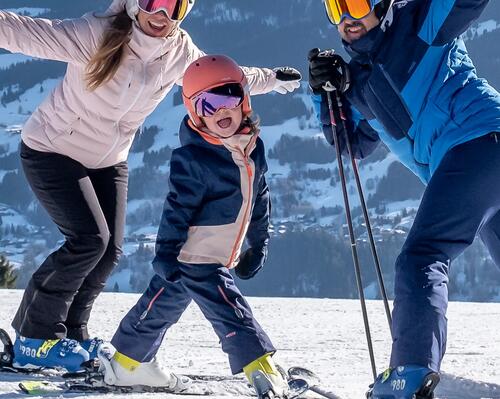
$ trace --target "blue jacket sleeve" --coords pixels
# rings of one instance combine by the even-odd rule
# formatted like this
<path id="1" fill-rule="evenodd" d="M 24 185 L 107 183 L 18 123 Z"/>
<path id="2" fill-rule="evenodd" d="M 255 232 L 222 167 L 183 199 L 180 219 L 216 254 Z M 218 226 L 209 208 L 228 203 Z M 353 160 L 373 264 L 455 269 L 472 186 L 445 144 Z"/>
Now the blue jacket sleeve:
<path id="1" fill-rule="evenodd" d="M 271 197 L 269 193 L 269 188 L 267 184 L 265 175 L 268 169 L 266 158 L 266 151 L 264 147 L 264 144 L 260 138 L 257 142 L 255 163 L 256 169 L 260 169 L 260 173 L 256 174 L 256 176 L 260 176 L 256 185 L 257 189 L 255 201 L 246 237 L 248 244 L 253 248 L 261 248 L 266 247 L 269 242 L 269 221 L 271 213 Z"/>
<path id="2" fill-rule="evenodd" d="M 258 186 L 258 190 L 251 220 L 246 237 L 249 245 L 253 248 L 262 248 L 267 246 L 269 241 L 269 230 L 271 207 L 270 192 L 264 175 L 262 175 Z M 267 165 L 265 169 L 267 171 Z"/>
<path id="3" fill-rule="evenodd" d="M 421 27 L 418 35 L 423 40 L 430 45 L 441 46 L 453 40 L 465 32 L 470 26 L 481 14 L 489 2 L 489 0 L 426 0 L 422 6 L 424 7 L 421 19 Z"/>
<path id="4" fill-rule="evenodd" d="M 347 118 L 346 125 L 348 129 L 347 136 L 351 145 L 355 158 L 362 159 L 368 156 L 375 150 L 379 143 L 379 137 L 377 133 L 352 105 L 346 108 L 346 116 Z M 313 100 L 315 107 L 317 116 L 322 125 L 322 129 L 326 139 L 330 145 L 334 145 L 332 128 L 330 118 L 330 114 L 327 99 L 325 95 L 313 95 Z M 343 154 L 347 154 L 346 135 L 338 112 L 335 116 L 337 124 L 336 129 L 341 151 Z"/>
<path id="5" fill-rule="evenodd" d="M 170 190 L 166 198 L 156 241 L 156 254 L 152 264 L 156 273 L 164 277 L 168 266 L 178 262 L 177 258 L 182 247 L 186 240 L 191 221 L 202 203 L 205 191 L 205 187 L 202 170 L 192 154 L 183 148 L 173 151 L 170 163 Z"/>

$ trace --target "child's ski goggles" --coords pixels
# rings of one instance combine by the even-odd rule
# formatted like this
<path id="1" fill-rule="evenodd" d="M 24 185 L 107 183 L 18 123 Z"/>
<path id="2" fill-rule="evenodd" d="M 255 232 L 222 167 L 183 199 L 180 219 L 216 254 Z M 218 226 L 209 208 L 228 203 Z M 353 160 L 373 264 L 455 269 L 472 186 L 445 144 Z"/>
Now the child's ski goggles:
<path id="1" fill-rule="evenodd" d="M 170 20 L 175 21 L 179 21 L 183 20 L 186 16 L 189 10 L 189 0 L 138 0 L 138 5 L 141 10 L 147 13 L 152 14 L 156 13 L 160 11 L 164 11 L 167 15 Z"/>
<path id="2" fill-rule="evenodd" d="M 365 17 L 373 10 L 375 5 L 381 1 L 379 0 L 323 0 L 330 22 L 336 25 L 340 24 L 344 18 L 348 17 L 355 20 L 361 19 Z"/>
<path id="3" fill-rule="evenodd" d="M 193 97 L 192 102 L 196 114 L 200 117 L 207 117 L 212 116 L 217 113 L 221 109 L 234 109 L 242 104 L 244 97 L 244 93 L 242 87 L 238 84 L 231 84 L 200 93 Z"/>

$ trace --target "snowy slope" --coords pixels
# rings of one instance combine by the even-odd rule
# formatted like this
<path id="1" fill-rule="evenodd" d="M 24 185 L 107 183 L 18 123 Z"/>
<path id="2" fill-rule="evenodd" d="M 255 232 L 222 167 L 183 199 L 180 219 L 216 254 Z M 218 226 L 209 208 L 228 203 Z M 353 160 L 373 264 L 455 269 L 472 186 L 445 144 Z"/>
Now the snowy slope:
<path id="1" fill-rule="evenodd" d="M 279 363 L 285 366 L 299 365 L 311 368 L 319 374 L 325 386 L 347 399 L 363 399 L 365 390 L 371 379 L 371 374 L 358 301 L 349 300 L 249 298 L 256 316 L 270 336 L 278 350 L 276 357 Z M 449 313 L 449 338 L 448 353 L 443 364 L 444 375 L 438 398 L 462 399 L 500 398 L 500 340 L 499 336 L 500 304 L 451 303 Z M 210 326 L 196 307 L 191 306 L 178 324 L 169 331 L 165 342 L 158 355 L 164 365 L 179 373 L 195 373 L 229 375 L 226 359 Z M 139 296 L 130 294 L 103 294 L 98 300 L 90 323 L 91 331 L 106 339 L 110 339 L 121 318 L 136 301 Z M 378 370 L 382 370 L 387 364 L 390 345 L 389 334 L 381 302 L 369 302 Z M 0 328 L 8 328 L 21 296 L 21 291 L 0 291 Z M 18 379 L 0 374 L 0 399 L 11 399 L 23 397 L 16 392 Z M 131 399 L 155 397 L 169 399 L 169 395 L 134 395 L 125 396 Z M 242 397 L 221 389 L 219 397 Z M 124 395 L 92 395 L 92 398 L 124 397 Z"/>

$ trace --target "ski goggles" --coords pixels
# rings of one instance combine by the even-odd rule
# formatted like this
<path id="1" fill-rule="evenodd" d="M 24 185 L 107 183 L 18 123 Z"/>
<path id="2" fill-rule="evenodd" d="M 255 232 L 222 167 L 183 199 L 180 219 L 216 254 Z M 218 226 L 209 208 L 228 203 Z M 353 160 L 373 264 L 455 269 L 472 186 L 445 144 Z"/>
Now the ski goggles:
<path id="1" fill-rule="evenodd" d="M 335 25 L 339 24 L 347 17 L 356 20 L 366 17 L 373 9 L 377 1 L 369 0 L 323 0 L 324 2 L 328 17 L 331 23 Z"/>
<path id="2" fill-rule="evenodd" d="M 186 16 L 188 12 L 189 8 L 189 0 L 138 0 L 138 5 L 141 10 L 147 13 L 152 14 L 156 13 L 160 11 L 164 11 L 167 15 L 170 20 L 175 21 L 179 21 L 183 20 Z"/>
<path id="3" fill-rule="evenodd" d="M 212 116 L 217 113 L 221 109 L 227 109 L 231 110 L 236 108 L 242 104 L 244 97 L 242 96 L 229 95 L 212 93 L 213 92 L 202 92 L 194 97 L 192 101 L 196 115 L 200 117 L 208 117 Z"/>

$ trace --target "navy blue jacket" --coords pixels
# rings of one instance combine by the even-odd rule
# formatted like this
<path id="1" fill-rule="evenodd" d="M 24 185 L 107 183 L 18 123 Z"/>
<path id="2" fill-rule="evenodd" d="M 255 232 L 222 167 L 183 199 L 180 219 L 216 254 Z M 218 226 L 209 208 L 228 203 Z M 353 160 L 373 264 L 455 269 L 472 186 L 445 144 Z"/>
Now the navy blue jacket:
<path id="1" fill-rule="evenodd" d="M 492 132 L 500 132 L 500 95 L 484 80 L 477 77 L 476 70 L 468 54 L 463 40 L 459 37 L 483 11 L 489 1 L 485 0 L 401 0 L 394 3 L 387 26 L 379 26 L 352 44 L 343 43 L 351 57 L 350 66 L 352 73 L 353 83 L 346 96 L 351 106 L 349 111 L 352 121 L 350 132 L 357 158 L 365 156 L 374 148 L 378 137 L 396 154 L 401 162 L 427 183 L 445 155 L 453 147 Z M 326 133 L 330 129 L 326 98 L 315 96 L 316 107 Z"/>
<path id="2" fill-rule="evenodd" d="M 270 197 L 264 174 L 267 170 L 264 145 L 261 139 L 247 135 L 237 135 L 226 142 L 215 143 L 191 127 L 186 116 L 181 126 L 180 131 L 181 147 L 173 151 L 170 163 L 170 191 L 167 195 L 157 237 L 156 254 L 153 264 L 155 270 L 160 276 L 170 265 L 174 265 L 179 261 L 190 264 L 210 264 L 219 263 L 230 268 L 235 266 L 245 237 L 251 247 L 261 248 L 267 245 L 269 239 Z M 251 141 L 251 153 L 246 156 L 237 147 L 231 147 L 231 141 L 239 138 Z"/>

